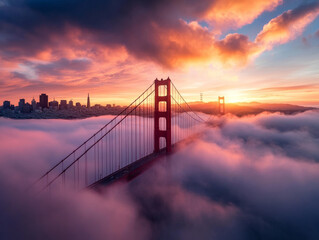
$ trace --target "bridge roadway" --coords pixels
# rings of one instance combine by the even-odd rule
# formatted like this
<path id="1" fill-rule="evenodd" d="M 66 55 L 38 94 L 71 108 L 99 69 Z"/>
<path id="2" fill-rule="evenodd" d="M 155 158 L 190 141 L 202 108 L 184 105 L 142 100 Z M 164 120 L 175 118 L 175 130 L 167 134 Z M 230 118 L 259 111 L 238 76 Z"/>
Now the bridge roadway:
<path id="1" fill-rule="evenodd" d="M 117 182 L 126 182 L 130 181 L 144 172 L 154 165 L 164 160 L 169 156 L 175 153 L 182 145 L 186 145 L 191 143 L 194 139 L 199 137 L 203 133 L 198 133 L 193 136 L 189 138 L 172 145 L 171 152 L 167 153 L 166 148 L 162 148 L 159 152 L 155 152 L 147 156 L 136 161 L 129 165 L 122 168 L 115 172 L 88 186 L 87 188 L 99 191 L 101 187 L 109 186 Z"/>

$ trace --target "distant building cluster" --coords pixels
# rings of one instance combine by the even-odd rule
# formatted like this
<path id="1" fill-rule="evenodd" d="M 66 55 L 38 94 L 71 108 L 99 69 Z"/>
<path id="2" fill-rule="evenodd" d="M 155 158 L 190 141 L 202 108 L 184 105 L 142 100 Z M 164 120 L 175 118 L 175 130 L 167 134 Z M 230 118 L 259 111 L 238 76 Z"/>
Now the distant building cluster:
<path id="1" fill-rule="evenodd" d="M 49 101 L 48 94 L 42 93 L 39 97 L 39 101 L 35 101 L 34 97 L 30 103 L 26 102 L 25 99 L 20 99 L 18 104 L 19 105 L 15 106 L 9 102 L 11 101 L 5 100 L 2 107 L 0 107 L 0 116 L 4 116 L 12 118 L 81 118 L 85 117 L 102 115 L 107 114 L 117 114 L 123 107 L 108 104 L 104 107 L 99 104 L 97 104 L 91 107 L 89 93 L 87 99 L 87 105 L 82 105 L 79 101 L 74 104 L 73 100 L 60 100 L 60 103 L 54 99 L 53 101 Z"/>
<path id="2" fill-rule="evenodd" d="M 12 104 L 9 103 L 11 102 L 7 100 L 3 102 L 2 110 L 3 109 L 8 109 L 18 111 L 22 113 L 29 113 L 33 111 L 45 111 L 45 109 L 61 110 L 70 109 L 74 107 L 86 107 L 85 105 L 81 105 L 81 103 L 80 102 L 74 103 L 71 99 L 68 103 L 67 100 L 61 100 L 60 103 L 54 99 L 54 100 L 49 102 L 48 99 L 49 99 L 47 94 L 43 93 L 39 95 L 39 99 L 38 103 L 33 97 L 31 103 L 26 102 L 25 99 L 20 99 L 17 107 Z M 88 95 L 88 101 L 87 99 L 88 104 L 87 107 L 90 108 L 90 100 Z"/>

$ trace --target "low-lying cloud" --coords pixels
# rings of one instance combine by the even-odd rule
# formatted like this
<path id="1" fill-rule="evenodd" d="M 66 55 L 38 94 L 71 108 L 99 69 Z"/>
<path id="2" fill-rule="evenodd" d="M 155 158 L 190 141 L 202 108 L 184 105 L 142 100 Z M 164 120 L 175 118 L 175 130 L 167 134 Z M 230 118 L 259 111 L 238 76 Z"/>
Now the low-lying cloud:
<path id="1" fill-rule="evenodd" d="M 129 236 L 133 239 L 195 239 L 318 239 L 319 210 L 317 200 L 319 196 L 319 151 L 317 147 L 319 143 L 319 114 L 316 110 L 294 115 L 266 114 L 241 118 L 230 116 L 214 119 L 200 138 L 185 146 L 180 146 L 177 152 L 127 184 L 117 184 L 98 193 L 86 191 L 76 192 L 51 192 L 51 196 L 43 195 L 36 197 L 25 191 L 26 179 L 32 180 L 46 168 L 48 160 L 53 161 L 52 155 L 58 156 L 66 153 L 104 123 L 107 119 L 103 117 L 76 121 L 50 120 L 37 120 L 15 121 L 1 118 L 1 161 L 1 168 L 0 233 L 1 238 L 19 239 L 23 238 L 48 239 L 103 239 L 108 238 L 125 239 Z"/>

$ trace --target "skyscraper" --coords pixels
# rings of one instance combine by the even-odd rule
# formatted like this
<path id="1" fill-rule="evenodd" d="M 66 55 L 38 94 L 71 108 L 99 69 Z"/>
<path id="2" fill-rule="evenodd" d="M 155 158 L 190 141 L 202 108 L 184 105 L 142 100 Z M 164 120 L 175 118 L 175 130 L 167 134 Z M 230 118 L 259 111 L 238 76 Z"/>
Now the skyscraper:
<path id="1" fill-rule="evenodd" d="M 19 109 L 21 112 L 25 104 L 25 99 L 20 99 L 19 102 L 18 107 L 19 105 Z"/>
<path id="2" fill-rule="evenodd" d="M 59 105 L 60 110 L 68 109 L 67 108 L 67 100 L 61 100 L 60 103 L 60 107 Z"/>
<path id="3" fill-rule="evenodd" d="M 31 102 L 33 112 L 34 111 L 36 110 L 36 102 L 34 98 L 33 98 Z"/>
<path id="4" fill-rule="evenodd" d="M 58 100 L 57 102 L 54 98 L 54 100 L 49 102 L 49 108 L 51 109 L 58 110 L 58 105 L 59 107 Z"/>
<path id="5" fill-rule="evenodd" d="M 5 109 L 9 109 L 10 107 L 10 101 L 4 101 L 3 104 L 3 108 Z"/>
<path id="6" fill-rule="evenodd" d="M 42 93 L 39 97 L 40 106 L 43 110 L 43 108 L 48 108 L 48 95 L 47 95 L 43 93 L 43 95 Z"/>
<path id="7" fill-rule="evenodd" d="M 87 108 L 90 108 L 90 99 L 89 94 L 88 92 L 87 103 Z"/>

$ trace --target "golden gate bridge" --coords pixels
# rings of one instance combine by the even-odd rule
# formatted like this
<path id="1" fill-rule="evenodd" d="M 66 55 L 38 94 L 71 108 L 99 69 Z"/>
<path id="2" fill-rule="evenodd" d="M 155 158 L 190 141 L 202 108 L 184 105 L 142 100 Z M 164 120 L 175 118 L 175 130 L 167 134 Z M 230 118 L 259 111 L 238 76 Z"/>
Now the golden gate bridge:
<path id="1" fill-rule="evenodd" d="M 170 153 L 175 146 L 185 140 L 203 131 L 206 122 L 208 121 L 209 117 L 203 117 L 193 111 L 189 104 L 185 100 L 169 78 L 165 80 L 156 80 L 139 96 L 126 108 L 80 145 L 64 158 L 57 163 L 36 181 L 35 185 L 40 191 L 65 188 L 81 189 L 110 183 L 128 175 L 164 155 Z M 219 98 L 220 110 L 223 114 L 225 110 L 224 98 Z"/>

